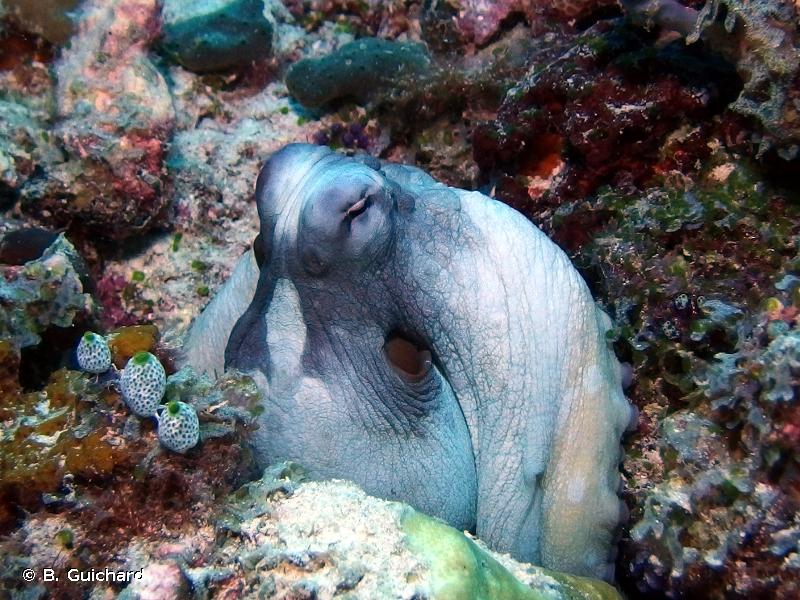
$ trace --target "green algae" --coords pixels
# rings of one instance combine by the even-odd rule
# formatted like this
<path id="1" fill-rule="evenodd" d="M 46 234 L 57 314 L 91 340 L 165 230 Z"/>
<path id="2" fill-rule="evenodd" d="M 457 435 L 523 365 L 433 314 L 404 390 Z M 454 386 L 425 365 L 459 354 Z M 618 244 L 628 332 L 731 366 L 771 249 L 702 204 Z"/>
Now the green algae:
<path id="1" fill-rule="evenodd" d="M 436 519 L 409 509 L 401 523 L 409 547 L 428 568 L 428 582 L 431 599 L 439 600 L 619 600 L 620 596 L 611 586 L 601 581 L 534 568 L 540 575 L 541 585 L 534 587 L 527 586 L 464 534 Z"/>

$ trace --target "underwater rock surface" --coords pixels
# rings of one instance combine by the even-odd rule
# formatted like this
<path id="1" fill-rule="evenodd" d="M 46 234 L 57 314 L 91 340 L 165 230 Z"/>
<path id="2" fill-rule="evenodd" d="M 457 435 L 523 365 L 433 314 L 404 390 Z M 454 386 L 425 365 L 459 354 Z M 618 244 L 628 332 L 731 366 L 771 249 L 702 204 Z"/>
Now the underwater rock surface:
<path id="1" fill-rule="evenodd" d="M 0 4 L 0 16 L 8 15 L 19 25 L 26 30 L 41 36 L 49 42 L 55 44 L 65 44 L 75 31 L 75 15 L 78 11 L 82 0 L 3 0 Z"/>
<path id="2" fill-rule="evenodd" d="M 4 265 L 0 260 L 0 339 L 17 350 L 38 344 L 44 331 L 52 327 L 65 328 L 71 326 L 78 315 L 88 316 L 94 308 L 90 295 L 85 293 L 81 279 L 85 266 L 72 245 L 62 234 L 39 257 L 21 264 Z"/>
<path id="3" fill-rule="evenodd" d="M 47 168 L 51 165 L 62 161 L 63 157 L 45 123 L 35 111 L 20 103 L 8 101 L 0 101 L 0 207 L 16 201 L 22 187 L 37 170 Z"/>
<path id="4" fill-rule="evenodd" d="M 116 555 L 102 555 L 102 548 L 89 540 L 95 533 L 83 522 L 54 515 L 40 515 L 1 546 L 4 550 L 16 545 L 29 553 L 23 564 L 38 569 L 47 564 L 65 569 L 74 564 L 81 547 L 113 568 L 143 570 L 143 578 L 123 587 L 119 598 L 252 598 L 332 598 L 344 596 L 355 599 L 396 598 L 531 600 L 619 600 L 619 594 L 608 584 L 521 564 L 491 552 L 467 536 L 404 505 L 371 498 L 353 484 L 342 482 L 302 483 L 302 468 L 288 463 L 270 468 L 263 476 L 222 499 L 214 513 L 193 512 L 193 516 L 179 523 L 168 517 L 164 521 L 172 534 L 169 540 L 161 540 L 152 532 L 129 538 Z M 113 587 L 104 583 L 59 584 L 60 593 L 103 594 Z M 0 569 L 0 584 L 10 584 L 14 563 L 7 559 Z M 39 563 L 37 557 L 51 559 L 54 563 Z"/>
<path id="5" fill-rule="evenodd" d="M 164 192 L 167 180 L 163 167 L 166 145 L 174 123 L 172 100 L 163 76 L 150 61 L 147 50 L 158 30 L 158 3 L 150 0 L 118 0 L 114 2 L 88 2 L 83 8 L 83 18 L 71 48 L 64 50 L 56 68 L 56 116 L 59 124 L 53 129 L 59 145 L 66 154 L 66 161 L 45 166 L 37 176 L 28 180 L 22 194 L 21 208 L 25 212 L 50 225 L 76 228 L 109 238 L 126 238 L 150 228 L 167 204 L 168 197 Z"/>
<path id="6" fill-rule="evenodd" d="M 460 36 L 467 42 L 472 42 L 480 46 L 484 45 L 498 34 L 505 22 L 523 16 L 535 32 L 547 26 L 547 20 L 566 21 L 587 16 L 605 7 L 618 7 L 618 0 L 461 0 L 447 4 L 454 6 L 456 14 L 455 19 Z"/>
<path id="7" fill-rule="evenodd" d="M 785 160 L 795 159 L 800 151 L 800 120 L 797 115 L 798 105 L 798 84 L 800 80 L 800 37 L 798 33 L 797 5 L 790 0 L 761 0 L 750 2 L 739 0 L 710 0 L 698 6 L 699 10 L 668 0 L 652 2 L 622 1 L 632 18 L 647 27 L 662 26 L 683 36 L 689 45 L 702 41 L 711 50 L 723 56 L 734 65 L 743 83 L 740 95 L 730 106 L 731 111 L 759 125 L 749 136 L 749 142 L 757 146 L 759 156 L 772 149 Z"/>

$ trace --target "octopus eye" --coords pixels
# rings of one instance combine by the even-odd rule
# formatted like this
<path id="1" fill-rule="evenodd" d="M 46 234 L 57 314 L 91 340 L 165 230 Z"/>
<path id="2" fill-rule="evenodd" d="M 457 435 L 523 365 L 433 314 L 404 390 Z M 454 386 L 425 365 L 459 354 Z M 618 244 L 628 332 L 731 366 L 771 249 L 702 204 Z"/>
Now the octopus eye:
<path id="1" fill-rule="evenodd" d="M 347 209 L 346 215 L 350 220 L 354 219 L 367 210 L 370 203 L 370 198 L 366 197 L 359 200 Z"/>

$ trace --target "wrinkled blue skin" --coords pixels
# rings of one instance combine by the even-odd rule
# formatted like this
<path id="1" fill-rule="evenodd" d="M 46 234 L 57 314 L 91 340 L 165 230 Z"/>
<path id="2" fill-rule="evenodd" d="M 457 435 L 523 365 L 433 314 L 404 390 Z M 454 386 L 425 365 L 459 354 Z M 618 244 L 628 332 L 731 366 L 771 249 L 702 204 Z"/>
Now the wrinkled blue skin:
<path id="1" fill-rule="evenodd" d="M 290 458 L 304 465 L 313 477 L 351 479 L 372 495 L 404 501 L 461 529 L 473 530 L 493 548 L 550 568 L 609 579 L 613 577 L 612 538 L 619 519 L 619 440 L 632 414 L 621 390 L 619 366 L 604 342 L 609 320 L 594 304 L 586 286 L 563 253 L 517 212 L 480 194 L 446 187 L 416 168 L 349 158 L 318 146 L 295 143 L 275 153 L 262 170 L 256 190 L 261 229 L 253 252 L 244 255 L 231 278 L 193 326 L 186 347 L 186 361 L 202 371 L 219 372 L 223 366 L 254 372 L 268 399 L 253 443 L 263 464 Z"/>

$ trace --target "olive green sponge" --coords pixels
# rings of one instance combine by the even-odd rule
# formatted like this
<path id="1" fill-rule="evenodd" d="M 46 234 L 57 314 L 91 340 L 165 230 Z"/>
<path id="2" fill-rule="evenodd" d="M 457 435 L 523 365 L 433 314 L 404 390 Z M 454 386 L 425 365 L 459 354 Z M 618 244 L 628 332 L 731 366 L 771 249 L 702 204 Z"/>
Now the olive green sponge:
<path id="1" fill-rule="evenodd" d="M 322 58 L 301 60 L 294 64 L 287 73 L 285 82 L 292 96 L 302 105 L 309 108 L 320 108 L 335 100 L 347 98 L 363 103 L 374 93 L 396 86 L 405 80 L 411 81 L 428 73 L 431 67 L 430 58 L 424 44 L 396 42 L 375 38 L 363 38 L 347 44 L 336 51 Z"/>

